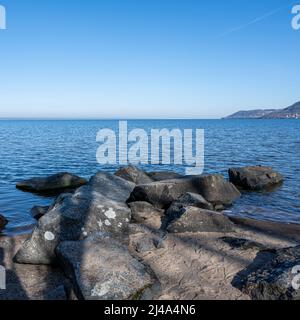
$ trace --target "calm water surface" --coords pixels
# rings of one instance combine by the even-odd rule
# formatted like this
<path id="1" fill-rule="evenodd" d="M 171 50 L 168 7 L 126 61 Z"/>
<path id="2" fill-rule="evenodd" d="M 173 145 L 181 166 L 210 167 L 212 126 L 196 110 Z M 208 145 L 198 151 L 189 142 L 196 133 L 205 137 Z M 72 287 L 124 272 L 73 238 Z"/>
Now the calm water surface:
<path id="1" fill-rule="evenodd" d="M 285 175 L 285 184 L 272 193 L 245 193 L 241 199 L 235 203 L 228 214 L 267 220 L 300 223 L 300 120 L 168 120 L 140 120 L 128 121 L 129 130 L 136 128 L 143 128 L 147 131 L 153 128 L 205 129 L 205 173 L 222 173 L 227 176 L 227 169 L 232 166 L 261 165 L 270 165 Z M 17 181 L 35 176 L 44 176 L 63 171 L 68 171 L 88 178 L 100 170 L 114 172 L 117 167 L 101 167 L 96 160 L 96 151 L 99 145 L 96 141 L 96 133 L 103 128 L 110 128 L 117 131 L 118 121 L 0 121 L 0 213 L 7 217 L 10 222 L 4 232 L 9 235 L 30 231 L 35 223 L 29 212 L 33 205 L 48 205 L 53 199 L 38 196 L 16 190 L 15 185 Z M 150 165 L 143 168 L 147 170 L 172 170 L 184 174 L 184 167 L 171 165 L 159 167 Z"/>

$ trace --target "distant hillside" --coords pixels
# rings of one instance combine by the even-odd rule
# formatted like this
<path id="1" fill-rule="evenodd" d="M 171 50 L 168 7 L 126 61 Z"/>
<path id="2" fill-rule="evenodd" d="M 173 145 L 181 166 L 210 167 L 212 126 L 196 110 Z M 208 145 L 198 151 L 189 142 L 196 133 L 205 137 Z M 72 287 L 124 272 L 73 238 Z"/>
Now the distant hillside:
<path id="1" fill-rule="evenodd" d="M 224 119 L 300 119 L 300 102 L 298 102 L 294 104 L 293 105 L 283 109 L 261 109 L 245 111 L 240 111 L 229 116 Z"/>

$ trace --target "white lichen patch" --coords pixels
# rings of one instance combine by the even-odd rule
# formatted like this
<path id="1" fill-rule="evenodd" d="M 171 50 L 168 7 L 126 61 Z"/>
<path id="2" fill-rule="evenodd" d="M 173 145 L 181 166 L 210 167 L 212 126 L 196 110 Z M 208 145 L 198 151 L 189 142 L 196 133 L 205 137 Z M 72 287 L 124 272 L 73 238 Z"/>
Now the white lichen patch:
<path id="1" fill-rule="evenodd" d="M 113 287 L 113 282 L 114 281 L 111 280 L 107 281 L 102 284 L 97 283 L 93 289 L 92 288 L 91 295 L 93 297 L 102 297 L 106 295 L 106 294 L 110 292 L 112 285 Z"/>
<path id="2" fill-rule="evenodd" d="M 106 226 L 111 226 L 111 222 L 109 220 L 105 220 L 105 222 L 104 222 Z"/>
<path id="3" fill-rule="evenodd" d="M 120 222 L 118 225 L 119 228 L 121 228 L 123 224 Z"/>
<path id="4" fill-rule="evenodd" d="M 103 223 L 100 219 L 98 222 L 98 225 L 101 231 L 103 224 Z"/>
<path id="5" fill-rule="evenodd" d="M 129 222 L 129 219 L 127 218 L 124 220 L 127 222 Z"/>
<path id="6" fill-rule="evenodd" d="M 110 219 L 114 219 L 116 218 L 116 214 L 114 210 L 112 208 L 108 208 L 110 209 L 104 213 L 107 218 Z"/>
<path id="7" fill-rule="evenodd" d="M 51 232 L 47 231 L 46 233 L 45 231 L 44 238 L 48 241 L 53 241 L 55 239 L 55 235 Z"/>

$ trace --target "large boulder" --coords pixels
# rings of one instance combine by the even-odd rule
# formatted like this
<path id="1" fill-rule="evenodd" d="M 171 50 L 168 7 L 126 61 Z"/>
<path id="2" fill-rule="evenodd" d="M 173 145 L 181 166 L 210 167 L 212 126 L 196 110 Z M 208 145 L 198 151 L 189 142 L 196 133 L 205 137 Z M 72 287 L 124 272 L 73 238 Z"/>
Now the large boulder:
<path id="1" fill-rule="evenodd" d="M 131 213 L 132 221 L 136 223 L 140 223 L 152 228 L 156 229 L 160 229 L 162 221 L 162 216 L 163 218 L 164 214 L 163 210 L 158 209 L 151 205 L 150 203 L 140 201 L 142 202 L 133 202 L 129 204 L 130 210 L 131 208 Z"/>
<path id="2" fill-rule="evenodd" d="M 168 223 L 167 231 L 173 233 L 198 232 L 229 232 L 233 231 L 233 223 L 224 215 L 218 212 L 211 211 L 199 208 L 193 207 L 182 208 L 178 217 L 172 217 L 175 219 Z"/>
<path id="3" fill-rule="evenodd" d="M 94 234 L 94 235 L 82 241 L 70 241 L 61 243 L 57 248 L 56 251 L 60 264 L 68 276 L 72 280 L 80 299 L 91 300 L 120 300 L 139 299 L 145 290 L 152 286 L 155 280 L 149 269 L 130 254 L 126 246 L 122 245 L 115 240 L 103 234 Z"/>
<path id="4" fill-rule="evenodd" d="M 134 166 L 129 166 L 121 168 L 114 174 L 128 181 L 130 181 L 136 184 L 145 184 L 153 182 L 153 181 L 145 172 Z"/>
<path id="5" fill-rule="evenodd" d="M 176 201 L 179 197 L 188 192 L 199 194 L 203 196 L 205 200 L 216 206 L 225 205 L 229 205 L 233 203 L 233 201 L 240 197 L 240 193 L 234 185 L 226 181 L 222 175 L 202 175 L 200 176 L 190 176 L 179 179 L 167 180 L 149 183 L 150 184 L 139 185 L 135 187 L 128 200 L 128 202 L 145 201 L 150 203 L 159 208 L 168 208 L 175 199 Z"/>
<path id="6" fill-rule="evenodd" d="M 153 180 L 156 181 L 161 181 L 165 180 L 176 179 L 183 178 L 184 176 L 180 174 L 174 172 L 168 171 L 162 171 L 158 172 L 150 172 L 146 174 Z"/>
<path id="7" fill-rule="evenodd" d="M 22 181 L 17 183 L 16 187 L 21 190 L 39 193 L 45 193 L 60 192 L 66 189 L 74 189 L 86 184 L 88 180 L 69 173 L 60 173 L 46 177 L 38 177 L 27 180 Z"/>
<path id="8" fill-rule="evenodd" d="M 4 228 L 8 222 L 6 218 L 0 214 L 0 232 L 3 228 L 4 230 Z"/>
<path id="9" fill-rule="evenodd" d="M 235 168 L 229 169 L 229 178 L 231 182 L 237 186 L 246 190 L 258 191 L 267 189 L 277 185 L 283 182 L 283 176 L 279 173 L 275 171 L 270 167 L 256 166 L 251 167 Z"/>
<path id="10" fill-rule="evenodd" d="M 56 247 L 60 242 L 69 240 L 73 241 L 86 237 L 95 232 L 107 232 L 117 238 L 125 238 L 127 227 L 131 218 L 131 212 L 125 202 L 134 187 L 134 184 L 108 173 L 101 172 L 92 177 L 88 184 L 77 189 L 74 194 L 64 194 L 59 197 L 51 208 L 39 221 L 31 236 L 23 245 L 14 258 L 18 263 L 41 264 L 50 264 L 56 261 L 56 257 L 54 251 Z"/>
<path id="11" fill-rule="evenodd" d="M 61 300 L 65 300 L 70 297 L 72 290 L 71 282 L 66 278 L 60 268 L 57 267 L 37 265 L 23 265 L 15 264 L 12 259 L 15 253 L 26 239 L 28 235 L 20 235 L 22 236 L 8 237 L 0 237 L 0 264 L 5 268 L 6 278 L 5 284 L 6 290 L 0 290 L 0 300 Z"/>
<path id="12" fill-rule="evenodd" d="M 300 300 L 300 246 L 281 249 L 275 251 L 272 258 L 261 267 L 247 276 L 242 291 L 245 293 L 250 295 L 252 299 L 257 300 Z"/>

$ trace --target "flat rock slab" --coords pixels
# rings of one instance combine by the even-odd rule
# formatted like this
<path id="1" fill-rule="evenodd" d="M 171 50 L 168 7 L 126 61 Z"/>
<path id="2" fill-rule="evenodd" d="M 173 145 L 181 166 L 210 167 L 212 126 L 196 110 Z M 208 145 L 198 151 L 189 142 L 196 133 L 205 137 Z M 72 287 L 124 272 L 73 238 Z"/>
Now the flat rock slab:
<path id="1" fill-rule="evenodd" d="M 165 180 L 176 179 L 183 178 L 184 176 L 180 174 L 174 172 L 168 171 L 162 171 L 158 172 L 150 172 L 146 174 L 154 181 L 161 181 Z"/>
<path id="2" fill-rule="evenodd" d="M 136 186 L 127 202 L 146 201 L 159 208 L 168 208 L 175 199 L 176 201 L 179 197 L 188 192 L 199 194 L 203 196 L 205 200 L 215 205 L 230 205 L 241 196 L 241 195 L 234 185 L 226 181 L 222 175 L 209 175 L 205 176 L 190 176 L 179 179 L 167 180 Z"/>
<path id="3" fill-rule="evenodd" d="M 144 293 L 142 292 L 154 284 L 154 277 L 149 273 L 149 269 L 130 254 L 127 248 L 108 236 L 102 235 L 95 235 L 82 241 L 72 242 L 64 242 L 59 245 L 56 251 L 60 262 L 67 275 L 72 279 L 79 295 L 82 299 L 89 300 L 123 300 L 138 299 Z"/>
<path id="4" fill-rule="evenodd" d="M 71 289 L 70 284 L 60 269 L 48 266 L 26 265 L 21 265 L 13 263 L 13 257 L 15 253 L 26 239 L 29 236 L 19 236 L 14 238 L 4 237 L 0 237 L 0 265 L 4 266 L 6 271 L 6 290 L 0 290 L 0 300 L 67 300 L 68 292 Z"/>
<path id="5" fill-rule="evenodd" d="M 273 255 L 266 263 L 257 270 L 249 274 L 246 279 L 243 288 L 243 292 L 250 295 L 252 299 L 257 300 L 300 300 L 300 246 L 298 246 L 276 250 L 271 252 Z"/>
<path id="6" fill-rule="evenodd" d="M 55 262 L 56 258 L 54 251 L 59 242 L 71 240 L 72 241 L 87 237 L 94 232 L 107 232 L 118 238 L 125 238 L 127 226 L 131 218 L 131 212 L 125 202 L 134 187 L 134 184 L 108 173 L 99 173 L 92 177 L 88 184 L 77 189 L 74 194 L 64 194 L 59 197 L 51 208 L 39 221 L 31 236 L 23 245 L 16 255 L 15 260 L 20 263 L 39 264 L 50 264 Z"/>
<path id="7" fill-rule="evenodd" d="M 253 167 L 233 168 L 229 169 L 229 178 L 231 182 L 237 186 L 247 190 L 257 191 L 266 190 L 275 186 L 283 182 L 283 176 L 279 173 L 275 171 L 270 167 L 255 166 Z"/>
<path id="8" fill-rule="evenodd" d="M 167 225 L 167 231 L 173 233 L 198 232 L 226 232 L 233 231 L 234 227 L 233 223 L 224 215 L 220 213 L 199 208 L 193 207 L 186 207 L 181 209 L 180 217 L 176 218 Z"/>
<path id="9" fill-rule="evenodd" d="M 124 167 L 118 170 L 115 174 L 115 175 L 124 179 L 128 181 L 130 181 L 136 184 L 145 184 L 153 182 L 153 181 L 145 172 L 134 166 L 127 166 L 129 167 Z"/>
<path id="10" fill-rule="evenodd" d="M 46 177 L 38 177 L 27 180 L 22 181 L 17 183 L 16 187 L 21 190 L 32 192 L 41 193 L 50 193 L 55 191 L 60 192 L 66 189 L 74 189 L 79 187 L 87 183 L 87 180 L 85 179 L 69 173 L 60 173 Z"/>

